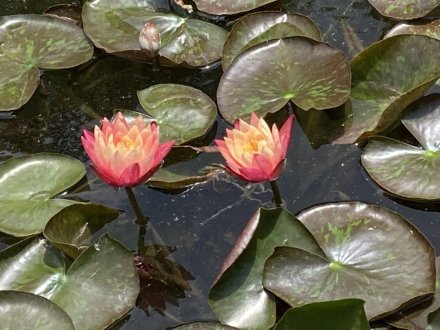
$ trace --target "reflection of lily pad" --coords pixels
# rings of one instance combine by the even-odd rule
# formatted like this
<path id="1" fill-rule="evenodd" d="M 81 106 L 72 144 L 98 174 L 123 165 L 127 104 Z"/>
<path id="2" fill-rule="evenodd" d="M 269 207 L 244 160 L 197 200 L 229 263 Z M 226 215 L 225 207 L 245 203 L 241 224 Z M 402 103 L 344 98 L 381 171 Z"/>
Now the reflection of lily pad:
<path id="1" fill-rule="evenodd" d="M 16 236 L 26 236 L 42 232 L 44 227 L 51 217 L 67 206 L 78 203 L 77 201 L 62 199 L 53 197 L 69 188 L 76 183 L 85 175 L 86 171 L 82 162 L 71 157 L 55 154 L 40 153 L 8 160 L 0 165 L 0 231 Z"/>
<path id="2" fill-rule="evenodd" d="M 238 329 L 229 326 L 223 325 L 219 323 L 209 322 L 193 322 L 195 323 L 191 323 L 183 325 L 181 325 L 170 329 L 177 330 L 198 330 L 196 329 L 203 330 L 231 330 Z"/>
<path id="3" fill-rule="evenodd" d="M 76 204 L 68 207 L 62 210 L 53 217 L 47 224 L 44 230 L 44 234 L 47 239 L 69 256 L 74 259 L 83 251 L 87 249 L 91 245 L 92 235 L 100 229 L 107 223 L 117 217 L 119 213 L 115 210 L 100 205 L 86 204 L 80 205 Z"/>
<path id="4" fill-rule="evenodd" d="M 174 140 L 176 144 L 180 144 L 204 135 L 214 123 L 217 113 L 217 108 L 215 103 L 205 94 L 199 90 L 189 86 L 174 84 L 159 84 L 138 92 L 138 98 L 144 110 L 156 120 L 160 128 L 161 138 L 162 141 Z"/>
<path id="5" fill-rule="evenodd" d="M 335 107 L 342 104 L 347 100 L 350 90 L 351 75 L 350 66 L 345 56 L 338 50 L 327 44 L 303 37 L 291 37 L 269 41 L 255 46 L 240 54 L 228 68 L 222 77 L 218 89 L 217 94 L 219 109 L 223 117 L 231 124 L 236 118 L 249 119 L 251 113 L 255 112 L 260 116 L 280 110 L 290 100 L 304 110 L 314 108 L 320 110 Z"/>
<path id="6" fill-rule="evenodd" d="M 227 15 L 239 13 L 251 10 L 275 1 L 276 0 L 239 0 L 241 1 L 233 0 L 194 0 L 198 10 L 204 11 L 211 14 L 217 15 L 221 15 L 225 14 Z"/>
<path id="7" fill-rule="evenodd" d="M 134 266 L 131 252 L 117 242 L 106 236 L 102 236 L 95 244 L 85 251 L 75 260 L 66 273 L 63 258 L 60 253 L 43 239 L 38 238 L 27 244 L 29 240 L 24 241 L 10 247 L 0 253 L 0 289 L 5 290 L 18 290 L 40 295 L 54 302 L 64 310 L 72 319 L 76 329 L 93 329 L 104 328 L 118 319 L 134 306 L 136 298 L 139 292 L 139 281 Z"/>
<path id="8" fill-rule="evenodd" d="M 6 329 L 23 330 L 32 328 L 34 330 L 75 330 L 73 323 L 69 316 L 58 306 L 49 300 L 39 296 L 28 293 L 13 291 L 0 291 L 0 317 L 2 329 Z"/>
<path id="9" fill-rule="evenodd" d="M 318 254 L 322 253 L 313 238 L 296 218 L 285 210 L 280 209 L 262 210 L 257 211 L 251 219 L 224 263 L 217 280 L 211 289 L 209 296 L 210 305 L 221 322 L 242 329 L 268 329 L 275 323 L 275 297 L 263 289 L 262 281 L 263 269 L 266 259 L 272 254 L 275 247 L 285 245 L 298 247 Z"/>
<path id="10" fill-rule="evenodd" d="M 382 137 L 376 137 L 371 139 L 362 156 L 362 164 L 369 174 L 380 186 L 394 194 L 411 199 L 440 200 L 440 192 L 438 188 L 438 182 L 440 182 L 440 95 L 432 95 L 422 99 L 410 107 L 408 112 L 401 121 L 416 138 L 422 147 L 417 147 L 393 139 Z"/>
<path id="11" fill-rule="evenodd" d="M 414 226 L 397 214 L 387 209 L 374 205 L 370 205 L 358 202 L 328 204 L 315 207 L 300 213 L 298 217 L 316 239 L 326 256 L 324 257 L 297 248 L 279 247 L 266 263 L 264 273 L 264 286 L 294 307 L 316 302 L 356 297 L 365 300 L 365 311 L 368 319 L 376 319 L 401 309 L 433 293 L 435 285 L 435 257 L 433 248 Z"/>
<path id="12" fill-rule="evenodd" d="M 422 17 L 426 15 L 432 10 L 439 5 L 438 0 L 397 0 L 399 1 L 391 0 L 368 0 L 370 4 L 378 10 L 381 15 L 394 18 L 403 20 L 410 19 L 418 18 Z"/>
<path id="13" fill-rule="evenodd" d="M 398 35 L 378 42 L 369 47 L 352 60 L 352 87 L 349 101 L 345 104 L 345 121 L 344 126 L 345 132 L 333 142 L 340 143 L 351 143 L 375 134 L 389 128 L 400 119 L 401 111 L 411 103 L 419 98 L 433 85 L 440 75 L 440 41 L 429 37 L 417 35 Z"/>
<path id="14" fill-rule="evenodd" d="M 258 12 L 249 14 L 241 18 L 232 28 L 224 45 L 222 60 L 223 71 L 230 65 L 234 58 L 247 49 L 253 46 L 269 40 L 294 36 L 303 36 L 320 41 L 320 32 L 316 25 L 308 18 L 302 15 L 285 13 L 272 11 L 266 12 Z"/>
<path id="15" fill-rule="evenodd" d="M 433 38 L 440 39 L 440 19 L 433 20 L 426 20 L 415 22 L 411 22 L 407 23 L 407 22 L 398 24 L 394 27 L 386 34 L 384 38 L 387 38 L 395 35 L 408 34 L 415 34 L 428 36 Z"/>
<path id="16" fill-rule="evenodd" d="M 0 17 L 0 70 L 2 74 L 0 81 L 0 111 L 17 109 L 27 102 L 37 88 L 39 80 L 39 72 L 37 68 L 52 69 L 59 69 L 77 66 L 89 60 L 93 54 L 93 49 L 92 45 L 85 36 L 81 28 L 57 18 L 40 15 L 17 15 Z"/>
<path id="17" fill-rule="evenodd" d="M 369 322 L 366 318 L 363 306 L 364 302 L 358 299 L 346 299 L 342 300 L 308 304 L 304 306 L 288 310 L 277 324 L 274 330 L 333 330 L 337 329 L 342 330 L 370 330 Z"/>
<path id="18" fill-rule="evenodd" d="M 148 185 L 156 188 L 167 189 L 180 189 L 187 188 L 196 184 L 204 182 L 220 173 L 224 173 L 223 169 L 214 167 L 204 173 L 197 175 L 187 175 L 174 172 L 169 170 L 165 168 L 161 168 L 153 174 L 153 176 L 145 183 Z"/>
<path id="19" fill-rule="evenodd" d="M 176 63 L 186 63 L 193 66 L 202 66 L 220 59 L 223 45 L 227 34 L 225 30 L 213 24 L 199 20 L 184 18 L 171 14 L 155 12 L 162 9 L 151 1 L 132 1 L 116 2 L 112 0 L 95 0 L 84 3 L 82 15 L 84 30 L 94 44 L 110 53 L 123 52 L 140 52 L 139 39 L 139 32 L 146 22 L 152 22 L 159 31 L 161 44 L 158 54 Z"/>

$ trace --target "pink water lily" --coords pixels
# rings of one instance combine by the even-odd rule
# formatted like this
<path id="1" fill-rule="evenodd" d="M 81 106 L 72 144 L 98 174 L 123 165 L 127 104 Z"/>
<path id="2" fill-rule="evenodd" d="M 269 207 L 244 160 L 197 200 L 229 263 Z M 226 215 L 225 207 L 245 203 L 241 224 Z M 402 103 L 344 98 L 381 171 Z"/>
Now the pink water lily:
<path id="1" fill-rule="evenodd" d="M 227 129 L 225 140 L 216 140 L 215 142 L 226 161 L 227 168 L 230 172 L 239 177 L 250 182 L 274 181 L 279 177 L 287 152 L 288 145 L 290 140 L 291 130 L 294 117 L 290 115 L 280 130 L 274 124 L 271 130 L 263 118 L 259 118 L 256 114 L 252 113 L 249 124 L 240 119 L 235 122 L 234 129 Z"/>
<path id="2" fill-rule="evenodd" d="M 130 122 L 119 111 L 111 122 L 106 118 L 103 119 L 100 127 L 95 126 L 93 133 L 87 130 L 83 130 L 82 143 L 92 162 L 92 167 L 100 178 L 111 186 L 118 187 L 130 187 L 135 186 L 144 182 L 159 168 L 163 159 L 168 153 L 172 147 L 174 142 L 170 141 L 160 144 L 160 139 L 159 128 L 155 122 L 146 124 L 141 116 Z"/>

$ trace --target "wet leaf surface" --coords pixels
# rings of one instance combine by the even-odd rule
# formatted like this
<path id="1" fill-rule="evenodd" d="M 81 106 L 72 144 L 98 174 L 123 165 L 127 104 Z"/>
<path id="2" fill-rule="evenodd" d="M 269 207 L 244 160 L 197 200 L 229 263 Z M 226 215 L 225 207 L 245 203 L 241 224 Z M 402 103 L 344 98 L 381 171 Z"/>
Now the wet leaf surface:
<path id="1" fill-rule="evenodd" d="M 161 142 L 173 140 L 177 144 L 181 144 L 202 136 L 206 134 L 213 124 L 216 118 L 217 112 L 217 106 L 209 97 L 201 91 L 192 87 L 178 84 L 159 84 L 143 90 L 138 91 L 138 99 L 145 111 L 155 119 L 160 127 Z"/>
<path id="2" fill-rule="evenodd" d="M 383 188 L 394 194 L 405 198 L 419 200 L 440 200 L 440 193 L 437 183 L 440 178 L 440 95 L 429 95 L 410 106 L 402 119 L 403 124 L 420 143 L 421 147 L 415 146 L 389 138 L 383 137 L 371 138 L 362 155 L 362 164 L 372 179 Z"/>
<path id="3" fill-rule="evenodd" d="M 42 232 L 44 227 L 51 217 L 66 207 L 79 202 L 65 199 L 53 199 L 54 196 L 64 191 L 79 181 L 85 174 L 85 167 L 82 162 L 74 158 L 57 154 L 41 153 L 22 157 L 14 158 L 0 164 L 0 230 L 13 236 L 25 236 Z"/>
<path id="4" fill-rule="evenodd" d="M 344 330 L 371 330 L 363 308 L 364 301 L 357 299 L 348 299 L 310 304 L 301 307 L 290 309 L 285 313 L 273 330 L 333 330 L 337 329 Z"/>
<path id="5" fill-rule="evenodd" d="M 314 108 L 320 110 L 335 107 L 342 104 L 347 100 L 350 90 L 350 84 L 351 76 L 349 63 L 343 53 L 327 44 L 303 37 L 288 37 L 267 42 L 253 47 L 238 56 L 225 72 L 221 79 L 217 93 L 218 104 L 220 112 L 225 120 L 231 123 L 238 118 L 249 119 L 252 112 L 256 112 L 260 116 L 280 110 L 290 100 L 302 109 L 307 110 Z"/>
<path id="6" fill-rule="evenodd" d="M 352 143 L 391 128 L 400 119 L 401 113 L 408 105 L 419 98 L 433 85 L 440 75 L 440 41 L 429 37 L 417 35 L 399 35 L 377 42 L 366 49 L 352 60 L 352 87 L 350 97 L 345 106 L 345 112 L 344 133 L 333 141 L 337 143 Z"/>
<path id="7" fill-rule="evenodd" d="M 404 22 L 400 23 L 395 26 L 386 34 L 384 38 L 388 38 L 396 35 L 407 34 L 414 34 L 423 35 L 434 38 L 440 39 L 440 19 L 436 19 L 432 20 L 424 20 L 412 22 Z"/>
<path id="8" fill-rule="evenodd" d="M 134 1 L 117 2 L 106 0 L 97 0 L 85 3 L 82 14 L 84 30 L 95 45 L 110 53 L 125 52 L 130 51 L 134 53 L 140 52 L 139 35 L 141 29 L 147 21 L 153 23 L 159 32 L 161 44 L 158 54 L 176 63 L 186 63 L 191 66 L 203 66 L 220 59 L 223 45 L 227 34 L 225 30 L 213 24 L 199 20 L 179 17 L 173 14 L 162 13 L 158 11 L 168 6 L 161 7 L 151 1 L 138 2 Z M 145 53 L 143 58 L 147 59 L 149 55 Z"/>
<path id="9" fill-rule="evenodd" d="M 266 259 L 272 254 L 275 247 L 283 245 L 298 247 L 318 254 L 322 253 L 312 236 L 294 216 L 282 209 L 262 209 L 257 211 L 248 223 L 223 265 L 216 280 L 209 293 L 210 304 L 214 312 L 222 323 L 238 328 L 261 329 L 267 329 L 275 323 L 275 297 L 264 289 L 262 283 L 263 269 Z"/>
<path id="10" fill-rule="evenodd" d="M 204 11 L 211 14 L 218 15 L 229 15 L 249 11 L 264 5 L 276 1 L 274 0 L 242 0 L 238 1 L 234 0 L 194 0 L 198 10 Z"/>
<path id="11" fill-rule="evenodd" d="M 437 0 L 401 0 L 397 1 L 389 0 L 368 0 L 370 4 L 378 10 L 381 15 L 401 20 L 404 20 L 418 18 L 425 16 L 439 4 Z"/>
<path id="12" fill-rule="evenodd" d="M 76 204 L 68 207 L 62 210 L 53 217 L 50 220 L 45 227 L 44 232 L 45 237 L 55 246 L 62 250 L 65 254 L 74 259 L 82 252 L 88 248 L 92 243 L 92 236 L 106 224 L 116 218 L 120 214 L 116 210 L 99 205 L 87 204 L 80 205 Z"/>
<path id="13" fill-rule="evenodd" d="M 139 280 L 136 273 L 131 252 L 119 243 L 107 236 L 103 236 L 92 246 L 81 254 L 72 264 L 66 273 L 63 259 L 59 251 L 51 246 L 45 239 L 26 240 L 0 252 L 0 267 L 1 271 L 0 286 L 3 290 L 18 290 L 41 295 L 57 304 L 71 317 L 76 329 L 93 329 L 106 327 L 124 315 L 134 304 L 139 291 Z"/>
<path id="14" fill-rule="evenodd" d="M 320 41 L 320 31 L 311 19 L 301 15 L 285 13 L 273 11 L 259 12 L 249 14 L 241 18 L 232 28 L 224 45 L 223 51 L 222 62 L 223 71 L 225 70 L 239 54 L 251 47 L 269 40 L 295 36 L 304 36 L 315 40 Z"/>
<path id="15" fill-rule="evenodd" d="M 0 318 L 3 329 L 11 329 L 18 330 L 31 328 L 37 330 L 75 330 L 73 323 L 69 316 L 59 307 L 51 301 L 39 296 L 28 293 L 13 291 L 0 291 Z"/>
<path id="16" fill-rule="evenodd" d="M 263 286 L 294 307 L 316 302 L 356 297 L 365 301 L 365 311 L 368 319 L 377 319 L 410 305 L 433 293 L 435 288 L 435 260 L 434 249 L 426 239 L 417 229 L 398 214 L 384 208 L 359 202 L 323 204 L 298 214 L 300 220 L 314 236 L 326 256 L 322 257 L 308 251 L 290 247 L 278 247 L 265 264 Z"/>

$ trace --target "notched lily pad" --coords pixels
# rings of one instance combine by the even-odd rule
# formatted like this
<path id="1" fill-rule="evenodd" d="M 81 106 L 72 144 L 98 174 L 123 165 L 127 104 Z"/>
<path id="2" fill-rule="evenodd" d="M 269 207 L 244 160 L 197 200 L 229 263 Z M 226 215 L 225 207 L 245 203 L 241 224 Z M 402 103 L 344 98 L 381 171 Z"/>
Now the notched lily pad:
<path id="1" fill-rule="evenodd" d="M 273 330 L 333 330 L 337 329 L 350 330 L 371 330 L 363 308 L 364 301 L 357 299 L 345 299 L 340 300 L 309 304 L 301 307 L 290 309 L 285 313 Z"/>
<path id="2" fill-rule="evenodd" d="M 275 322 L 275 297 L 264 289 L 262 283 L 263 268 L 266 260 L 273 252 L 275 247 L 285 245 L 298 247 L 318 254 L 322 253 L 312 236 L 296 218 L 288 212 L 282 209 L 261 209 L 256 212 L 249 222 L 225 261 L 209 294 L 209 302 L 214 312 L 222 323 L 241 329 L 269 329 Z"/>
<path id="3" fill-rule="evenodd" d="M 315 40 L 320 41 L 320 32 L 314 22 L 307 17 L 297 14 L 292 14 L 273 11 L 259 12 L 249 14 L 243 17 L 233 26 L 223 47 L 222 66 L 224 71 L 229 66 L 236 56 L 253 46 L 269 40 L 295 36 L 304 36 Z"/>
<path id="4" fill-rule="evenodd" d="M 429 37 L 418 35 L 397 35 L 378 42 L 369 47 L 352 60 L 352 87 L 349 101 L 345 104 L 345 112 L 344 133 L 332 142 L 338 143 L 352 143 L 391 128 L 400 119 L 401 113 L 408 105 L 422 96 L 435 82 L 440 76 L 440 41 Z"/>
<path id="5" fill-rule="evenodd" d="M 440 200 L 440 191 L 437 184 L 440 179 L 440 94 L 428 96 L 411 105 L 401 121 L 420 143 L 421 147 L 414 146 L 390 138 L 382 137 L 371 138 L 362 155 L 362 164 L 372 179 L 383 188 L 396 195 L 406 198 L 418 200 Z"/>
<path id="6" fill-rule="evenodd" d="M 215 103 L 205 94 L 201 91 L 192 87 L 178 84 L 159 84 L 137 92 L 139 101 L 146 112 L 156 120 L 160 128 L 161 137 L 161 141 L 166 141 L 173 140 L 177 144 L 181 144 L 189 141 L 206 134 L 215 121 L 217 113 L 217 108 Z"/>
<path id="7" fill-rule="evenodd" d="M 37 88 L 39 80 L 39 68 L 50 69 L 59 69 L 77 66 L 91 59 L 93 52 L 93 46 L 84 34 L 81 28 L 57 18 L 41 15 L 15 15 L 0 17 L 0 70 L 2 74 L 0 78 L 0 111 L 15 110 L 27 102 Z"/>
<path id="8" fill-rule="evenodd" d="M 72 200 L 53 198 L 79 181 L 86 173 L 85 166 L 77 159 L 59 154 L 40 153 L 8 160 L 0 164 L 0 231 L 16 236 L 26 236 L 42 232 L 44 227 L 51 217 L 67 206 L 80 203 Z"/>
<path id="9" fill-rule="evenodd" d="M 131 252 L 119 243 L 107 236 L 103 236 L 93 245 L 82 253 L 72 264 L 65 274 L 64 260 L 59 251 L 53 247 L 44 239 L 26 240 L 8 248 L 0 253 L 0 287 L 4 290 L 18 290 L 41 295 L 57 304 L 69 315 L 75 325 L 75 329 L 102 329 L 121 317 L 134 306 L 139 290 L 139 279 L 136 273 Z"/>
<path id="10" fill-rule="evenodd" d="M 160 44 L 159 55 L 167 58 L 176 63 L 186 63 L 191 66 L 203 66 L 220 59 L 223 45 L 227 35 L 225 30 L 213 24 L 199 20 L 179 17 L 173 14 L 159 12 L 162 8 L 152 1 L 133 1 L 117 2 L 106 0 L 96 0 L 84 3 L 82 15 L 84 30 L 95 45 L 110 53 L 126 52 L 125 57 L 132 53 L 137 59 L 141 50 L 139 43 L 139 35 L 141 28 L 149 21 L 159 30 Z M 148 55 L 144 53 L 144 60 L 148 59 Z"/>
<path id="11" fill-rule="evenodd" d="M 242 0 L 238 1 L 234 0 L 194 0 L 198 10 L 200 10 L 211 14 L 218 15 L 229 15 L 249 11 L 269 3 L 276 1 L 277 0 Z"/>
<path id="12" fill-rule="evenodd" d="M 351 79 L 350 65 L 343 53 L 327 44 L 303 37 L 289 37 L 281 39 L 273 40 L 255 46 L 240 54 L 228 68 L 222 77 L 217 92 L 218 105 L 221 114 L 230 123 L 239 118 L 247 120 L 252 112 L 256 112 L 260 116 L 280 110 L 290 100 L 302 109 L 307 110 L 314 108 L 320 110 L 335 107 L 344 103 L 349 96 Z"/>
<path id="13" fill-rule="evenodd" d="M 440 39 L 440 19 L 435 19 L 433 20 L 427 20 L 412 22 L 406 23 L 408 22 L 402 23 L 404 22 L 398 24 L 394 27 L 386 34 L 384 38 L 388 38 L 396 35 L 407 34 L 412 34 L 423 35 L 434 38 Z"/>
<path id="14" fill-rule="evenodd" d="M 296 308 L 309 303 L 356 297 L 365 300 L 365 311 L 368 319 L 373 320 L 393 313 L 431 295 L 435 287 L 435 256 L 433 247 L 415 227 L 399 215 L 385 208 L 357 202 L 327 204 L 311 208 L 299 214 L 298 218 L 313 235 L 324 252 L 324 257 L 297 248 L 279 247 L 265 264 L 263 286 Z"/>
<path id="15" fill-rule="evenodd" d="M 368 0 L 370 4 L 378 10 L 381 15 L 401 20 L 405 20 L 418 18 L 422 17 L 426 15 L 435 8 L 439 5 L 438 0 L 401 0 L 397 1 L 391 0 Z"/>
<path id="16" fill-rule="evenodd" d="M 53 217 L 51 219 L 45 227 L 44 232 L 45 237 L 54 245 L 64 252 L 65 254 L 74 259 L 91 245 L 92 241 L 92 235 L 102 228 L 104 225 L 117 217 L 119 213 L 115 210 L 104 206 L 91 204 L 86 204 L 82 205 L 72 205 L 62 210 Z"/>
<path id="17" fill-rule="evenodd" d="M 73 323 L 69 316 L 58 306 L 49 300 L 33 294 L 15 291 L 0 291 L 0 318 L 3 329 L 9 329 L 20 330 L 29 329 L 30 325 L 32 329 L 39 330 L 75 330 Z"/>

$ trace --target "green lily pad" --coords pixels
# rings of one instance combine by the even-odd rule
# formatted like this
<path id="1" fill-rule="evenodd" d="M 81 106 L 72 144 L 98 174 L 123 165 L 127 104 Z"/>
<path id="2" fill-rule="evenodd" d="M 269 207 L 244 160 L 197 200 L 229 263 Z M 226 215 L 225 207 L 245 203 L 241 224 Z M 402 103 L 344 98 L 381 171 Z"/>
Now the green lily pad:
<path id="1" fill-rule="evenodd" d="M 398 35 L 378 42 L 369 47 L 352 60 L 352 87 L 350 98 L 345 107 L 345 114 L 344 131 L 342 135 L 334 140 L 335 143 L 352 143 L 391 128 L 400 118 L 402 110 L 419 98 L 431 87 L 440 76 L 440 41 L 429 37 L 418 35 Z"/>
<path id="2" fill-rule="evenodd" d="M 333 330 L 337 329 L 342 330 L 371 330 L 363 308 L 364 301 L 357 299 L 346 299 L 344 300 L 332 301 L 309 304 L 304 306 L 288 310 L 277 324 L 273 330 Z"/>
<path id="3" fill-rule="evenodd" d="M 401 20 L 405 20 L 423 17 L 439 5 L 438 0 L 401 0 L 397 1 L 391 0 L 368 0 L 369 2 L 381 15 Z"/>
<path id="4" fill-rule="evenodd" d="M 253 46 L 269 40 L 295 36 L 304 36 L 315 40 L 320 41 L 320 32 L 314 22 L 307 17 L 297 14 L 292 14 L 273 11 L 259 12 L 249 14 L 241 18 L 232 28 L 224 45 L 223 49 L 222 66 L 224 71 L 239 54 Z"/>
<path id="5" fill-rule="evenodd" d="M 39 68 L 50 69 L 58 69 L 67 68 L 79 65 L 91 59 L 93 55 L 93 46 L 84 34 L 81 28 L 57 18 L 41 15 L 15 15 L 0 17 L 0 70 L 2 74 L 0 78 L 0 111 L 7 111 L 19 108 L 28 101 L 37 88 L 39 80 Z"/>
<path id="6" fill-rule="evenodd" d="M 220 173 L 224 173 L 224 170 L 220 168 L 213 168 L 206 172 L 199 175 L 187 175 L 174 172 L 169 170 L 165 168 L 161 168 L 155 172 L 151 178 L 145 183 L 152 187 L 164 189 L 180 189 L 187 188 L 196 184 L 204 182 Z"/>
<path id="7" fill-rule="evenodd" d="M 296 218 L 288 212 L 282 209 L 260 209 L 252 217 L 230 253 L 226 259 L 209 294 L 209 302 L 214 312 L 222 323 L 242 329 L 269 329 L 275 322 L 275 297 L 264 289 L 262 283 L 263 269 L 266 259 L 272 254 L 275 247 L 284 245 L 293 246 L 307 250 L 318 255 L 322 253 L 312 236 Z"/>
<path id="8" fill-rule="evenodd" d="M 276 1 L 274 0 L 242 0 L 238 1 L 234 0 L 194 0 L 198 10 L 206 12 L 211 14 L 218 15 L 229 15 L 249 11 L 264 5 Z"/>
<path id="9" fill-rule="evenodd" d="M 414 146 L 390 138 L 380 137 L 371 138 L 362 155 L 362 164 L 372 179 L 383 188 L 396 195 L 406 198 L 420 200 L 440 200 L 440 192 L 437 183 L 440 178 L 440 95 L 431 95 L 420 100 L 411 106 L 402 120 L 407 129 L 411 132 L 421 145 L 421 147 Z"/>
<path id="10" fill-rule="evenodd" d="M 21 242 L 5 250 L 0 253 L 0 288 L 7 290 L 13 289 L 41 295 L 57 304 L 70 316 L 77 330 L 105 328 L 124 315 L 128 310 L 134 306 L 139 290 L 139 280 L 134 267 L 132 253 L 119 243 L 107 236 L 103 236 L 93 245 L 82 253 L 72 264 L 65 274 L 64 269 L 64 264 L 60 253 L 43 239 L 38 238 L 31 242 L 28 246 L 24 247 L 28 241 Z"/>
<path id="11" fill-rule="evenodd" d="M 404 22 L 398 24 L 394 27 L 386 34 L 384 38 L 388 38 L 392 36 L 404 34 L 414 34 L 423 35 L 434 38 L 440 39 L 440 19 L 436 19 L 432 20 L 426 20 L 414 22 L 406 23 L 402 23 Z"/>
<path id="12" fill-rule="evenodd" d="M 139 101 L 146 112 L 150 115 L 155 118 L 160 128 L 161 140 L 166 141 L 173 140 L 177 144 L 181 144 L 189 141 L 206 134 L 216 120 L 217 110 L 216 104 L 205 94 L 199 90 L 189 86 L 174 84 L 159 84 L 137 92 Z"/>
<path id="13" fill-rule="evenodd" d="M 193 322 L 195 323 L 191 323 L 171 328 L 171 329 L 178 330 L 193 330 L 197 329 L 206 330 L 237 330 L 237 328 L 232 327 L 213 322 Z"/>
<path id="14" fill-rule="evenodd" d="M 58 154 L 40 153 L 8 160 L 0 165 L 0 231 L 16 236 L 26 236 L 42 232 L 44 227 L 51 217 L 67 206 L 80 203 L 76 201 L 63 199 L 51 199 L 56 195 L 64 191 L 79 181 L 86 173 L 85 167 L 82 162 L 71 157 Z"/>
<path id="15" fill-rule="evenodd" d="M 37 88 L 39 83 L 40 75 L 38 68 L 32 67 L 33 68 L 28 68 L 23 64 L 0 55 L 0 68 L 2 73 L 0 76 L 0 111 L 8 111 L 17 109 L 26 104 Z"/>
<path id="16" fill-rule="evenodd" d="M 161 44 L 158 54 L 176 63 L 186 63 L 191 66 L 203 66 L 220 59 L 223 45 L 227 35 L 225 30 L 213 24 L 195 19 L 184 18 L 171 14 L 158 12 L 161 8 L 151 1 L 120 1 L 118 5 L 114 0 L 96 0 L 86 2 L 83 7 L 82 17 L 85 32 L 97 47 L 102 48 L 109 53 L 126 52 L 140 53 L 141 49 L 139 43 L 139 32 L 146 22 L 152 22 L 159 31 Z M 148 55 L 144 52 L 144 58 L 148 60 Z"/>
<path id="17" fill-rule="evenodd" d="M 250 118 L 251 113 L 255 112 L 260 116 L 280 110 L 290 100 L 302 109 L 307 110 L 313 108 L 320 110 L 334 107 L 342 104 L 347 100 L 350 90 L 351 75 L 350 66 L 345 56 L 338 50 L 327 44 L 303 37 L 289 37 L 281 39 L 273 40 L 255 46 L 240 54 L 228 68 L 223 75 L 218 88 L 217 95 L 219 109 L 224 119 L 231 123 L 239 118 L 246 120 Z"/>
<path id="18" fill-rule="evenodd" d="M 265 266 L 263 283 L 266 288 L 287 302 L 293 307 L 298 307 L 309 303 L 357 297 L 365 301 L 365 311 L 368 319 L 373 320 L 391 314 L 431 295 L 435 288 L 435 256 L 433 247 L 415 227 L 399 215 L 383 207 L 356 202 L 321 204 L 297 215 L 300 220 L 314 236 L 326 256 L 324 257 L 297 248 L 279 247 L 267 261 Z"/>
<path id="19" fill-rule="evenodd" d="M 15 291 L 0 291 L 0 318 L 3 329 L 25 330 L 31 328 L 35 330 L 75 330 L 73 323 L 69 316 L 58 306 L 49 300 L 33 294 Z"/>
<path id="20" fill-rule="evenodd" d="M 44 230 L 45 237 L 54 245 L 64 252 L 65 254 L 74 259 L 82 252 L 88 248 L 92 243 L 92 235 L 102 228 L 105 224 L 116 218 L 120 214 L 116 210 L 99 205 L 87 204 L 76 204 L 68 207 L 62 210 L 53 217 L 47 224 Z"/>

